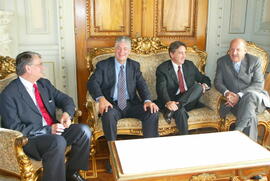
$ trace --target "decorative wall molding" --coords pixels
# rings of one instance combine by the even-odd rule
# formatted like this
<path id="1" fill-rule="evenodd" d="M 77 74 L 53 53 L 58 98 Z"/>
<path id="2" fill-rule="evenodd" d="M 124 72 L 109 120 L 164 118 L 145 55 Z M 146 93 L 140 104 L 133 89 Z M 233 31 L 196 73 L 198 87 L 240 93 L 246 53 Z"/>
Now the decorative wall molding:
<path id="1" fill-rule="evenodd" d="M 174 36 L 172 37 L 181 36 L 193 37 L 196 32 L 197 19 L 198 1 L 194 0 L 189 1 L 171 1 L 159 0 L 161 1 L 156 1 L 155 7 L 156 19 L 156 25 L 155 29 L 156 29 L 155 33 L 157 37 L 167 37 Z M 181 17 L 190 17 L 192 18 L 186 19 L 177 18 L 183 14 L 184 13 L 188 14 Z M 174 18 L 169 18 L 169 16 L 172 17 L 176 17 Z"/>
<path id="2" fill-rule="evenodd" d="M 270 34 L 270 10 L 269 12 L 270 4 L 270 0 L 256 0 L 256 5 L 255 22 L 255 28 L 254 32 L 257 34 L 263 34 L 261 35 Z"/>
<path id="3" fill-rule="evenodd" d="M 12 41 L 10 37 L 9 30 L 10 29 L 8 29 L 14 14 L 10 11 L 6 11 L 0 10 L 0 55 L 9 56 L 11 56 L 11 52 L 10 49 L 11 49 L 10 45 Z"/>
<path id="4" fill-rule="evenodd" d="M 247 0 L 239 0 L 237 1 L 231 0 L 230 16 L 229 29 L 229 33 L 234 34 L 243 34 L 245 33 L 246 23 L 247 4 Z M 239 8 L 240 7 L 242 8 Z"/>
<path id="5" fill-rule="evenodd" d="M 47 6 L 48 1 L 38 0 L 25 0 L 25 9 L 26 9 L 25 13 L 27 28 L 26 30 L 28 34 L 47 34 L 49 33 L 49 29 L 48 24 L 49 26 L 48 13 L 48 4 Z"/>

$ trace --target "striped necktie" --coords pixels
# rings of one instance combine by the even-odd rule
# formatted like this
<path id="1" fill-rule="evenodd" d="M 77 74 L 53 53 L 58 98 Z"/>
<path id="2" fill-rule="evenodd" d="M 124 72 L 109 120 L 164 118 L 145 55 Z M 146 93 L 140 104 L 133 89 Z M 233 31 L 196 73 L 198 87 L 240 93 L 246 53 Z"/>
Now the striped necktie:
<path id="1" fill-rule="evenodd" d="M 126 81 L 124 73 L 124 65 L 122 65 L 121 64 L 120 69 L 118 76 L 118 97 L 117 102 L 118 100 L 118 106 L 121 110 L 125 109 L 126 105 L 127 105 L 126 98 Z"/>

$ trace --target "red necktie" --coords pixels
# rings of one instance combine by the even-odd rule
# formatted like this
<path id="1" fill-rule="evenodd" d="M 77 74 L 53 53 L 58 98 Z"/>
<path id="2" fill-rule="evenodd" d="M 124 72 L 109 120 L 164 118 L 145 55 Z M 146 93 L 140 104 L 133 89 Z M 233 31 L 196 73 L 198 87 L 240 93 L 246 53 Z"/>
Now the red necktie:
<path id="1" fill-rule="evenodd" d="M 40 95 L 40 93 L 38 89 L 37 84 L 35 84 L 33 85 L 35 92 L 34 90 L 36 100 L 41 113 L 42 113 L 42 115 L 45 120 L 49 126 L 52 125 L 53 121 L 51 117 L 46 109 L 46 107 L 45 107 L 42 99 Z"/>
<path id="2" fill-rule="evenodd" d="M 182 67 L 178 66 L 178 75 L 179 87 L 180 93 L 184 93 L 185 92 L 184 83 L 183 77 L 182 73 L 181 68 Z"/>

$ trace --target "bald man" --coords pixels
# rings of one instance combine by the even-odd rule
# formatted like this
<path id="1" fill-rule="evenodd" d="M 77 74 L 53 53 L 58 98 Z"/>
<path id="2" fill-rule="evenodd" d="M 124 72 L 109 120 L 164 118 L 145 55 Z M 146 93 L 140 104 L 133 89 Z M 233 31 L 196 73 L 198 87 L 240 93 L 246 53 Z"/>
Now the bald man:
<path id="1" fill-rule="evenodd" d="M 231 41 L 228 55 L 226 55 L 218 59 L 217 64 L 216 74 L 214 82 L 216 89 L 223 94 L 226 98 L 225 104 L 221 106 L 221 115 L 224 119 L 226 115 L 231 111 L 237 118 L 235 129 L 243 132 L 247 135 L 253 140 L 257 141 L 258 132 L 257 128 L 258 120 L 256 115 L 264 111 L 266 107 L 270 107 L 270 101 L 268 93 L 263 89 L 264 85 L 264 78 L 262 70 L 261 60 L 257 57 L 247 53 L 246 46 L 246 41 L 238 38 Z"/>

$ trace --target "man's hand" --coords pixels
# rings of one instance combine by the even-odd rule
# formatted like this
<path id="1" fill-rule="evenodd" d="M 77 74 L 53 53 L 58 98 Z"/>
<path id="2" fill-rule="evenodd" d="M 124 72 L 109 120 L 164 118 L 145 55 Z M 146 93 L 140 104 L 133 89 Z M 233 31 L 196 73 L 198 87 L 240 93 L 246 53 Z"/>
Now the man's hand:
<path id="1" fill-rule="evenodd" d="M 52 124 L 51 129 L 51 133 L 54 134 L 61 135 L 64 131 L 65 128 L 62 124 L 58 123 L 54 123 L 56 124 Z"/>
<path id="2" fill-rule="evenodd" d="M 178 106 L 176 106 L 180 103 L 179 102 L 173 101 L 168 101 L 165 105 L 165 107 L 171 111 L 175 111 L 178 110 Z"/>
<path id="3" fill-rule="evenodd" d="M 108 101 L 107 101 L 105 97 L 101 97 L 100 99 L 99 97 L 99 112 L 102 116 L 103 114 L 103 113 L 108 111 L 109 108 L 113 108 L 113 105 Z"/>
<path id="4" fill-rule="evenodd" d="M 228 106 L 233 107 L 239 102 L 239 95 L 234 93 L 230 91 L 228 91 L 225 96 L 227 101 L 225 104 Z"/>
<path id="5" fill-rule="evenodd" d="M 149 101 L 150 102 L 145 102 L 144 105 L 144 109 L 146 112 L 148 107 L 149 108 L 151 113 L 155 113 L 159 111 L 159 110 L 158 106 L 154 103 Z"/>
<path id="6" fill-rule="evenodd" d="M 198 83 L 202 86 L 203 92 L 202 91 L 203 95 L 208 88 L 209 88 L 207 84 L 203 83 Z"/>
<path id="7" fill-rule="evenodd" d="M 71 126 L 71 122 L 70 115 L 66 112 L 65 111 L 62 115 L 62 116 L 59 122 L 65 127 L 63 128 L 69 128 L 70 124 Z"/>

